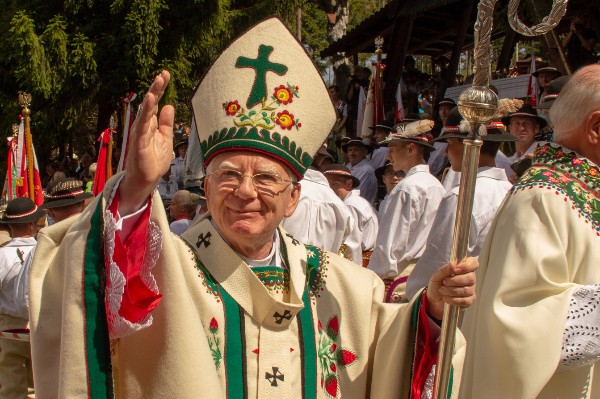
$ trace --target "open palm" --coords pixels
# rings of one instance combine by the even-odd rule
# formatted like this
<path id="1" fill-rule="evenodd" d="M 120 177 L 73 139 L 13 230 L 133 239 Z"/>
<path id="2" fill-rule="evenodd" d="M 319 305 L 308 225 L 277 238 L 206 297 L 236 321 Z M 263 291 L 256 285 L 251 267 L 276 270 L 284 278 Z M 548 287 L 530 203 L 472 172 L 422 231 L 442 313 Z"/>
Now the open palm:
<path id="1" fill-rule="evenodd" d="M 158 108 L 159 102 L 170 80 L 170 75 L 168 71 L 162 71 L 155 79 L 145 96 L 140 114 L 132 126 L 130 146 L 125 176 L 119 187 L 120 193 L 119 212 L 122 216 L 132 213 L 141 207 L 157 185 L 160 178 L 168 169 L 172 160 L 173 144 L 173 132 L 174 110 L 172 106 L 168 105 L 164 106 L 159 115 Z"/>

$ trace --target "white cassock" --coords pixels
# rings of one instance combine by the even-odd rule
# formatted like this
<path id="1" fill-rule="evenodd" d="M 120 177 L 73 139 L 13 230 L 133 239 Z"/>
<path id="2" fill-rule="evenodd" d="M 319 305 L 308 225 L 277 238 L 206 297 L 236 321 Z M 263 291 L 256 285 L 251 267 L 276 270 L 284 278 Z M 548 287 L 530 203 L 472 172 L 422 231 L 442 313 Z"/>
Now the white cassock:
<path id="1" fill-rule="evenodd" d="M 460 186 L 455 186 L 446 194 L 440 203 L 427 242 L 425 250 L 410 275 L 407 282 L 407 297 L 411 298 L 419 289 L 427 286 L 430 278 L 439 268 L 450 261 L 452 249 L 452 241 Z M 492 167 L 479 167 L 477 174 L 471 224 L 469 232 L 469 241 L 467 251 L 467 256 L 478 257 L 481 252 L 484 242 L 497 210 L 512 186 L 508 180 L 503 169 Z"/>
<path id="2" fill-rule="evenodd" d="M 533 165 L 517 182 L 498 211 L 481 254 L 477 280 L 477 302 L 465 312 L 463 331 L 469 343 L 460 397 L 493 399 L 518 398 L 565 399 L 600 398 L 600 373 L 595 369 L 600 355 L 598 336 L 600 329 L 600 312 L 598 299 L 600 295 L 600 175 L 598 165 L 566 149 L 548 144 L 538 149 Z"/>
<path id="3" fill-rule="evenodd" d="M 383 279 L 395 278 L 410 264 L 415 262 L 423 253 L 429 232 L 432 228 L 434 217 L 440 202 L 445 194 L 445 190 L 441 184 L 429 171 L 429 165 L 424 164 L 415 166 L 409 170 L 404 179 L 397 184 L 388 196 L 383 208 L 380 209 L 380 224 L 376 244 L 368 267 L 374 271 Z"/>
<path id="4" fill-rule="evenodd" d="M 369 162 L 373 169 L 377 169 L 385 164 L 385 162 L 387 159 L 388 151 L 388 147 L 379 147 L 375 149 L 371 155 L 371 158 Z"/>
<path id="5" fill-rule="evenodd" d="M 301 188 L 300 200 L 294 213 L 289 217 L 283 220 L 282 227 L 299 240 L 305 243 L 317 246 L 331 252 L 337 253 L 344 242 L 350 248 L 351 252 L 360 251 L 360 240 L 350 240 L 346 239 L 353 233 L 355 224 L 352 215 L 343 202 L 329 186 L 328 181 L 322 173 L 309 167 L 300 183 Z"/>
<path id="6" fill-rule="evenodd" d="M 344 202 L 354 217 L 357 229 L 361 232 L 361 251 L 367 251 L 371 250 L 374 248 L 377 236 L 379 224 L 377 213 L 373 206 L 366 200 L 360 196 L 360 191 L 357 189 L 353 190 L 344 198 Z"/>
<path id="7" fill-rule="evenodd" d="M 360 180 L 360 184 L 358 188 L 360 190 L 361 196 L 374 205 L 377 194 L 378 184 L 374 169 L 366 158 L 353 166 L 349 162 L 346 166 L 354 176 Z"/>

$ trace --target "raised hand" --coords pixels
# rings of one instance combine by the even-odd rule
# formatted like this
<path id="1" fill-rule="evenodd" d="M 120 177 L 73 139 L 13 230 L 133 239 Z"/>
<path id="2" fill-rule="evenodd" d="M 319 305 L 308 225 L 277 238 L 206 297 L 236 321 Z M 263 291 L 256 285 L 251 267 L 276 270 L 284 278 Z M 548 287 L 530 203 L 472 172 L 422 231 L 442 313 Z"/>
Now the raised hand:
<path id="1" fill-rule="evenodd" d="M 460 264 L 446 264 L 436 271 L 429 281 L 427 292 L 427 311 L 430 316 L 436 319 L 441 320 L 443 313 L 444 303 L 464 307 L 468 307 L 472 305 L 475 299 L 475 285 L 476 279 L 475 270 L 479 267 L 478 259 L 469 257 L 464 259 Z"/>
<path id="2" fill-rule="evenodd" d="M 132 126 L 130 144 L 125 175 L 119 187 L 120 192 L 119 213 L 123 216 L 133 213 L 141 207 L 155 188 L 160 178 L 169 168 L 172 160 L 173 146 L 173 134 L 174 108 L 170 105 L 164 106 L 159 115 L 158 110 L 159 102 L 170 80 L 170 73 L 164 69 L 155 79 L 145 96 L 142 105 L 141 112 Z"/>

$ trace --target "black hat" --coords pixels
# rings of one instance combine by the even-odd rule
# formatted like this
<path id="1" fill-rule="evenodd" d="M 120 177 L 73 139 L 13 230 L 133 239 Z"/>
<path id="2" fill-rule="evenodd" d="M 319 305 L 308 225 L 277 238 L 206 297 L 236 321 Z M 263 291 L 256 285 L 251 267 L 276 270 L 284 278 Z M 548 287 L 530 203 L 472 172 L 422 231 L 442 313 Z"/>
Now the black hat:
<path id="1" fill-rule="evenodd" d="M 540 109 L 549 109 L 558 97 L 560 92 L 565 84 L 570 80 L 570 76 L 562 76 L 554 80 L 547 86 L 541 99 L 540 104 L 535 108 Z"/>
<path id="2" fill-rule="evenodd" d="M 383 166 L 379 167 L 380 168 L 375 169 L 375 174 L 378 180 L 382 185 L 383 183 L 383 176 L 385 173 L 388 166 L 392 166 L 392 163 L 388 160 L 387 159 Z M 404 175 L 405 175 L 405 171 L 393 171 L 396 173 L 400 173 Z"/>
<path id="3" fill-rule="evenodd" d="M 81 202 L 89 198 L 93 197 L 93 193 L 85 193 L 83 189 L 83 181 L 73 178 L 61 178 L 49 184 L 44 193 L 45 202 L 41 206 L 42 209 L 51 209 L 70 205 Z"/>
<path id="4" fill-rule="evenodd" d="M 544 128 L 547 125 L 547 121 L 543 118 L 537 115 L 536 111 L 530 104 L 524 104 L 520 109 L 513 113 L 507 116 L 502 118 L 501 121 L 505 126 L 509 126 L 512 117 L 517 117 L 515 116 L 524 117 L 530 117 L 536 120 L 540 125 L 540 129 Z"/>
<path id="5" fill-rule="evenodd" d="M 543 67 L 538 69 L 534 72 L 531 74 L 535 77 L 538 77 L 538 74 L 542 72 L 547 73 L 552 73 L 556 75 L 556 77 L 560 77 L 562 74 L 557 68 L 546 66 L 548 67 Z"/>
<path id="6" fill-rule="evenodd" d="M 393 130 L 394 123 L 390 120 L 384 120 L 374 126 L 369 127 L 369 129 L 374 130 L 379 129 L 384 130 L 389 132 Z"/>
<path id="7" fill-rule="evenodd" d="M 455 101 L 453 99 L 449 98 L 444 98 L 440 100 L 437 105 L 439 106 L 444 105 L 450 105 L 453 107 L 455 107 L 457 105 Z"/>
<path id="8" fill-rule="evenodd" d="M 431 133 L 434 123 L 432 120 L 420 120 L 408 123 L 402 123 L 395 126 L 395 132 L 393 132 L 384 140 L 379 145 L 386 146 L 393 142 L 406 142 L 418 144 L 428 150 L 433 151 L 435 149 L 431 143 L 433 139 Z"/>
<path id="9" fill-rule="evenodd" d="M 449 114 L 440 136 L 433 141 L 446 142 L 448 138 L 455 138 L 462 139 L 467 138 L 471 130 L 470 124 L 464 119 L 456 106 Z M 516 141 L 516 138 L 506 131 L 505 127 L 500 121 L 493 121 L 481 126 L 480 137 L 482 141 L 499 142 L 511 142 Z"/>
<path id="10" fill-rule="evenodd" d="M 349 169 L 345 166 L 340 164 L 330 164 L 324 168 L 322 173 L 325 175 L 334 175 L 346 177 L 351 178 L 353 183 L 352 187 L 355 188 L 360 185 L 360 181 L 357 177 L 353 176 Z"/>
<path id="11" fill-rule="evenodd" d="M 353 145 L 357 146 L 361 146 L 367 149 L 369 153 L 373 150 L 373 148 L 370 144 L 359 139 L 350 139 L 347 143 L 343 144 L 342 145 L 342 151 L 347 152 L 348 147 Z"/>
<path id="12" fill-rule="evenodd" d="M 9 224 L 22 224 L 36 222 L 41 218 L 46 215 L 46 211 L 38 208 L 32 200 L 26 197 L 19 197 L 8 202 L 6 209 L 3 215 L 0 219 L 0 223 Z"/>
<path id="13" fill-rule="evenodd" d="M 176 149 L 180 147 L 181 146 L 186 145 L 187 147 L 188 143 L 188 139 L 186 138 L 182 140 L 177 143 L 174 148 Z"/>

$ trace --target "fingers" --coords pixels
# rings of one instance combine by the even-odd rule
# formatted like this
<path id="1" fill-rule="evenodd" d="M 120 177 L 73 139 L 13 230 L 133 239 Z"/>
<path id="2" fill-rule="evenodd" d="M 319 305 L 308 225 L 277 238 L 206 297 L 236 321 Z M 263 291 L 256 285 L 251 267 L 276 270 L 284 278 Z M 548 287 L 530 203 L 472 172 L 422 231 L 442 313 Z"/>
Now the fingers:
<path id="1" fill-rule="evenodd" d="M 169 72 L 165 70 L 155 77 L 154 81 L 145 96 L 142 105 L 142 109 L 140 114 L 136 121 L 136 127 L 135 131 L 138 136 L 138 142 L 143 146 L 147 145 L 147 141 L 153 132 L 152 126 L 153 120 L 158 115 L 158 105 L 170 80 L 170 76 Z"/>

